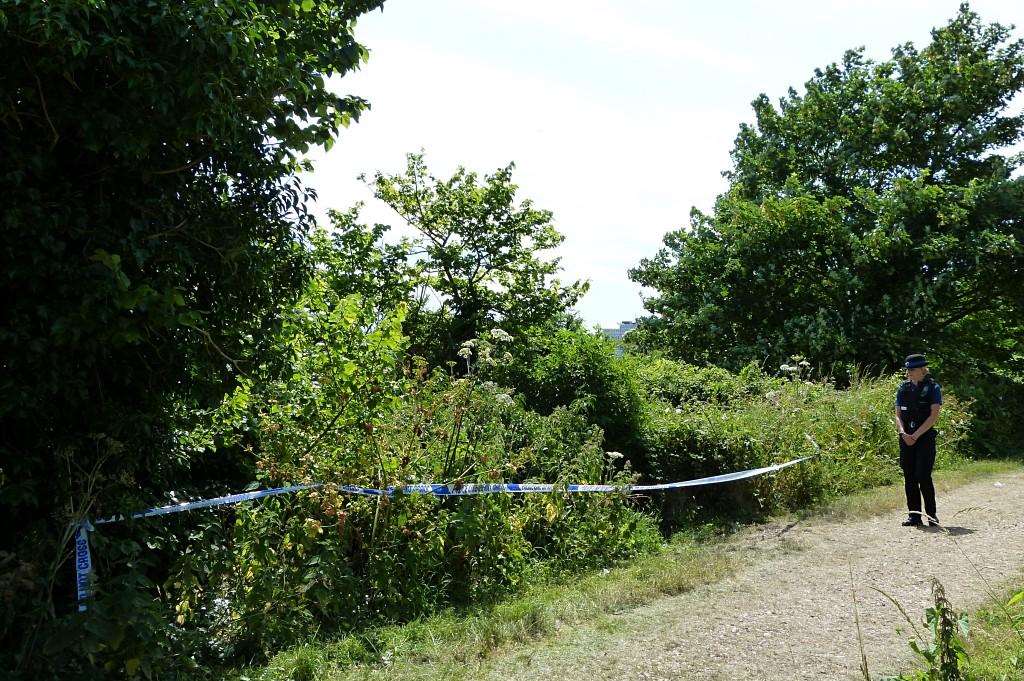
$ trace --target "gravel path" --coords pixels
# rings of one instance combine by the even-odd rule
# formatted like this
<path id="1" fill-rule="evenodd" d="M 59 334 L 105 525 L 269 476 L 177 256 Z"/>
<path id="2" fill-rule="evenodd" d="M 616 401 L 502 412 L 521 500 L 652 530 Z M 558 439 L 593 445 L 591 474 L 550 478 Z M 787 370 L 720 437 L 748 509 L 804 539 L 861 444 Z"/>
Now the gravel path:
<path id="1" fill-rule="evenodd" d="M 734 548 L 745 567 L 728 578 L 683 595 L 662 600 L 590 626 L 564 631 L 552 642 L 495 662 L 489 678 L 504 679 L 522 674 L 551 679 L 638 679 L 747 680 L 858 679 L 860 659 L 851 589 L 852 572 L 865 651 L 873 678 L 908 667 L 911 657 L 907 643 L 909 626 L 891 602 L 874 588 L 892 595 L 918 623 L 930 601 L 930 577 L 938 577 L 956 609 L 972 609 L 987 600 L 985 584 L 968 560 L 965 553 L 991 584 L 999 585 L 1020 575 L 1024 565 L 1024 470 L 967 485 L 939 497 L 939 511 L 949 535 L 932 529 L 899 527 L 904 516 L 894 513 L 844 524 L 818 519 L 790 525 L 766 525 L 746 535 Z"/>

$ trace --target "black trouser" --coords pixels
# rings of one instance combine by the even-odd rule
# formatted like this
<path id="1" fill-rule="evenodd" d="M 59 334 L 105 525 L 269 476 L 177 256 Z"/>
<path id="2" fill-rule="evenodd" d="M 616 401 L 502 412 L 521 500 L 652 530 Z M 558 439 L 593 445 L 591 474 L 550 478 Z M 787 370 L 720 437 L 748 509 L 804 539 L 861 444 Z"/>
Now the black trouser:
<path id="1" fill-rule="evenodd" d="M 936 434 L 931 430 L 926 433 L 913 445 L 907 445 L 900 437 L 900 464 L 903 471 L 908 509 L 912 520 L 923 520 L 916 512 L 921 512 L 921 499 L 923 495 L 925 511 L 932 519 L 937 517 L 934 485 L 931 476 L 936 456 Z"/>

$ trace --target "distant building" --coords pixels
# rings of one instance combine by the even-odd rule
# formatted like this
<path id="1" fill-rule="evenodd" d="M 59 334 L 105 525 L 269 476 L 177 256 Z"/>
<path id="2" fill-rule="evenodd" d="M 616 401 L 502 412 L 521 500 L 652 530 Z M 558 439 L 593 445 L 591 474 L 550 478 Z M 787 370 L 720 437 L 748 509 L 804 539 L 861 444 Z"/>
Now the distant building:
<path id="1" fill-rule="evenodd" d="M 604 335 L 615 342 L 616 346 L 616 355 L 621 356 L 625 353 L 622 344 L 622 339 L 626 333 L 636 328 L 637 324 L 635 321 L 621 321 L 618 328 L 602 328 L 601 330 Z"/>

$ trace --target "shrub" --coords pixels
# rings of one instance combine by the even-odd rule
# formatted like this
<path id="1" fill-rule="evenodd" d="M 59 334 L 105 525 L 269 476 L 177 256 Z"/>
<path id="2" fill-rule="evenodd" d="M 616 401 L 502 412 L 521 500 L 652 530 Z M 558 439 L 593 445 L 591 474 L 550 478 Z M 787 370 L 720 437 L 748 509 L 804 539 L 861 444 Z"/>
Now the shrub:
<path id="1" fill-rule="evenodd" d="M 898 443 L 893 426 L 893 398 L 899 379 L 859 379 L 847 390 L 838 390 L 828 383 L 768 379 L 751 368 L 746 377 L 721 381 L 716 371 L 707 374 L 717 386 L 739 386 L 718 393 L 708 401 L 649 401 L 640 441 L 644 458 L 643 473 L 658 482 L 693 478 L 756 467 L 816 454 L 818 458 L 778 475 L 730 486 L 724 494 L 718 487 L 696 495 L 701 502 L 716 499 L 720 508 L 736 507 L 738 490 L 746 490 L 741 506 L 751 513 L 790 508 L 875 485 L 897 482 L 902 477 L 898 462 Z M 941 434 L 936 466 L 950 466 L 963 457 L 971 416 L 966 406 L 947 389 L 940 421 L 936 427 Z M 662 366 L 650 372 L 658 377 L 687 375 L 687 369 L 668 371 Z M 719 401 L 723 392 L 731 395 L 728 401 Z M 753 391 L 742 386 L 755 384 Z"/>
<path id="2" fill-rule="evenodd" d="M 147 664 L 160 662 L 164 671 L 258 659 L 319 634 L 409 620 L 452 607 L 490 602 L 521 587 L 536 571 L 562 573 L 607 565 L 651 549 L 660 541 L 653 521 L 629 506 L 625 495 L 495 495 L 444 498 L 399 494 L 391 498 L 341 495 L 334 482 L 380 487 L 435 481 L 453 483 L 519 481 L 627 483 L 633 478 L 602 449 L 602 434 L 581 402 L 542 415 L 528 409 L 509 390 L 481 379 L 472 360 L 461 378 L 402 358 L 401 315 L 380 319 L 358 296 L 340 298 L 316 283 L 289 314 L 279 341 L 291 350 L 291 366 L 245 382 L 210 419 L 211 427 L 188 435 L 193 446 L 228 444 L 249 449 L 255 457 L 261 486 L 318 481 L 329 483 L 320 489 L 214 511 L 144 521 L 133 526 L 106 527 L 96 535 L 98 548 L 108 535 L 148 535 L 149 549 L 170 560 L 153 574 L 154 583 L 137 585 L 135 595 L 151 595 L 149 631 L 167 631 L 187 655 L 170 654 L 173 646 L 152 648 Z M 127 560 L 102 557 L 103 583 L 110 584 L 126 573 Z M 485 358 L 501 341 L 478 340 L 464 356 Z M 97 597 L 98 610 L 108 606 L 106 591 Z"/>
<path id="3" fill-rule="evenodd" d="M 519 352 L 517 366 L 496 368 L 493 373 L 496 380 L 513 388 L 524 396 L 527 406 L 542 414 L 550 414 L 557 407 L 570 405 L 577 402 L 590 421 L 603 429 L 606 449 L 627 451 L 634 449 L 642 412 L 642 400 L 634 374 L 623 360 L 615 356 L 614 344 L 601 336 L 578 330 L 561 330 L 553 334 L 541 335 L 530 339 L 530 344 Z"/>
<path id="4" fill-rule="evenodd" d="M 726 404 L 734 400 L 762 394 L 779 381 L 766 377 L 754 363 L 746 367 L 738 374 L 713 366 L 701 367 L 677 361 L 659 355 L 647 356 L 629 355 L 625 360 L 631 372 L 635 375 L 638 386 L 646 398 L 667 402 L 676 407 L 686 402 L 706 402 Z"/>

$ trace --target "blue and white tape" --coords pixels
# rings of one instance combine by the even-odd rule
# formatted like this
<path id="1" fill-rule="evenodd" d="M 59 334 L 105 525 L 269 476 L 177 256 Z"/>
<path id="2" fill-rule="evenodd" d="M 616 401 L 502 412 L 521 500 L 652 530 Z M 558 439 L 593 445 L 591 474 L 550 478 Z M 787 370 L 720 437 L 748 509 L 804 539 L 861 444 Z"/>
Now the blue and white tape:
<path id="1" fill-rule="evenodd" d="M 660 484 L 615 486 L 616 485 L 578 484 L 560 485 L 540 483 L 523 483 L 469 484 L 458 486 L 438 484 L 418 484 L 399 487 L 389 487 L 383 490 L 360 488 L 338 488 L 353 493 L 392 496 L 397 493 L 410 494 L 427 494 L 437 496 L 457 496 L 502 493 L 548 493 L 558 491 L 573 493 L 590 493 L 662 491 L 666 490 L 726 483 L 754 477 L 777 471 L 801 463 L 811 457 L 805 457 L 791 461 L 760 468 L 684 481 Z"/>
<path id="2" fill-rule="evenodd" d="M 75 533 L 75 555 L 76 581 L 78 604 L 78 609 L 81 613 L 86 610 L 86 601 L 91 595 L 92 563 L 88 534 L 93 529 L 87 520 L 79 524 Z"/>
<path id="3" fill-rule="evenodd" d="M 574 493 L 598 493 L 621 492 L 628 493 L 667 490 L 718 484 L 751 478 L 778 471 L 803 462 L 813 457 L 803 457 L 783 463 L 765 467 L 677 482 L 659 484 L 618 486 L 601 484 L 579 484 L 559 485 L 547 483 L 473 483 L 462 485 L 435 484 L 425 483 L 379 489 L 348 485 L 337 485 L 338 491 L 352 495 L 393 497 L 397 494 L 413 494 L 443 497 L 508 493 L 515 494 L 563 492 Z M 94 521 L 97 525 L 164 515 L 238 503 L 267 497 L 324 487 L 326 483 L 312 483 L 234 494 L 220 497 L 151 508 L 125 516 L 114 516 Z M 75 535 L 75 557 L 79 611 L 86 610 L 86 601 L 91 597 L 92 565 L 88 534 L 94 528 L 88 520 L 83 520 L 77 527 Z"/>
<path id="4" fill-rule="evenodd" d="M 290 486 L 235 494 L 220 497 L 151 508 L 144 511 L 133 513 L 128 516 L 114 516 L 102 519 L 96 520 L 95 524 L 105 524 L 122 521 L 129 519 L 137 519 L 232 504 L 267 497 L 322 487 L 322 483 Z"/>

